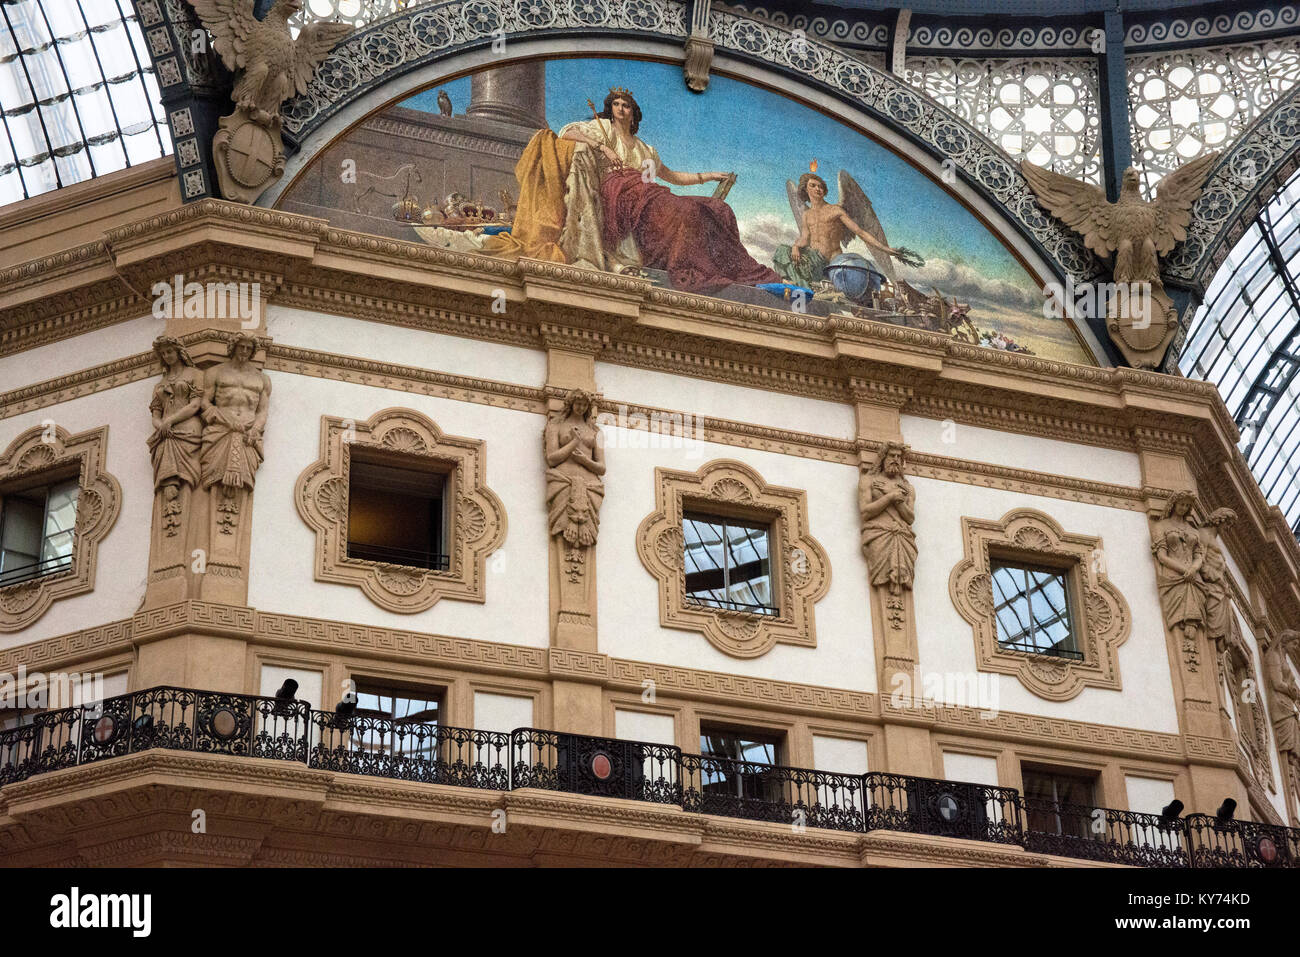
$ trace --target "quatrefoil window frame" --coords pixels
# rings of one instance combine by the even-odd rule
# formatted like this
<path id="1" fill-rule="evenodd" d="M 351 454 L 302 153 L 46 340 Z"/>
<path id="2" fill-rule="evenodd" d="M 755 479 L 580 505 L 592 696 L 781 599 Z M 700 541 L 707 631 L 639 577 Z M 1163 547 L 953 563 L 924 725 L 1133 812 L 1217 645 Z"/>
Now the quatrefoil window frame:
<path id="1" fill-rule="evenodd" d="M 122 508 L 122 491 L 117 479 L 105 470 L 108 427 L 104 426 L 74 434 L 51 423 L 47 426 L 36 426 L 18 435 L 0 456 L 0 489 L 26 488 L 77 474 L 79 487 L 71 565 L 57 572 L 0 587 L 0 633 L 18 631 L 34 623 L 58 600 L 94 591 L 100 543 L 116 522 Z"/>
<path id="2" fill-rule="evenodd" d="M 302 472 L 295 486 L 295 503 L 301 517 L 316 533 L 314 572 L 315 580 L 359 587 L 376 605 L 397 613 L 410 614 L 426 611 L 444 598 L 482 603 L 486 601 L 486 559 L 505 539 L 507 524 L 503 503 L 486 485 L 486 443 L 482 440 L 445 435 L 431 419 L 413 410 L 390 407 L 363 421 L 327 416 L 321 416 L 321 458 Z M 455 503 L 448 535 L 449 566 L 446 570 L 423 569 L 348 556 L 348 494 L 352 450 L 364 450 L 367 461 L 387 461 L 397 466 L 447 474 L 447 493 Z"/>
<path id="3" fill-rule="evenodd" d="M 715 460 L 692 472 L 655 468 L 656 509 L 639 524 L 635 541 L 641 563 L 659 583 L 659 618 L 663 627 L 700 632 L 712 645 L 731 657 L 752 658 L 768 653 L 778 642 L 807 647 L 816 647 L 814 604 L 826 594 L 830 584 L 830 564 L 824 549 L 809 532 L 807 494 L 803 490 L 768 485 L 754 469 L 736 460 Z M 771 522 L 773 594 L 778 596 L 778 615 L 714 608 L 687 598 L 684 552 L 683 519 L 685 513 L 700 511 Z"/>
<path id="4" fill-rule="evenodd" d="M 1132 616 L 1122 593 L 1105 577 L 1103 540 L 1099 537 L 1067 533 L 1052 517 L 1031 508 L 1010 510 L 998 521 L 962 517 L 964 558 L 951 571 L 949 585 L 954 607 L 973 628 L 977 670 L 1014 676 L 1035 695 L 1053 701 L 1071 700 L 1088 687 L 1122 690 L 1117 649 L 1129 638 Z M 992 585 L 993 559 L 1019 561 L 1062 569 L 1068 573 L 1072 623 L 1077 646 L 1084 656 L 1081 661 L 1002 647 L 998 642 Z"/>

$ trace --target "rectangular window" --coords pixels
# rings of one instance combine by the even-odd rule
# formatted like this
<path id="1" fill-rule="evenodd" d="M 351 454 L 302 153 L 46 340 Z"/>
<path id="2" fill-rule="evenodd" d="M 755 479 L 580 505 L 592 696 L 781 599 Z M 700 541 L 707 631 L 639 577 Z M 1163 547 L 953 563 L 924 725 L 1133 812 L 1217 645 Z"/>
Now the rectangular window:
<path id="1" fill-rule="evenodd" d="M 449 567 L 448 475 L 435 471 L 407 468 L 385 463 L 358 460 L 354 457 L 349 468 L 348 531 L 347 557 L 426 569 L 445 570 Z"/>
<path id="2" fill-rule="evenodd" d="M 63 571 L 71 566 L 74 548 L 76 515 L 79 490 L 79 477 L 71 477 L 52 483 L 4 493 L 0 498 L 0 585 L 7 585 Z"/>
<path id="3" fill-rule="evenodd" d="M 724 799 L 731 798 L 750 801 L 779 802 L 783 800 L 784 789 L 777 775 L 765 771 L 760 765 L 778 765 L 782 736 L 774 733 L 701 727 L 701 750 L 702 758 L 718 760 L 703 762 L 701 788 L 704 794 Z"/>
<path id="4" fill-rule="evenodd" d="M 1027 814 L 1026 827 L 1035 832 L 1082 838 L 1093 837 L 1091 809 L 1095 806 L 1097 778 L 1095 773 L 1080 771 L 1074 772 L 1049 769 L 1022 767 L 1022 775 Z"/>
<path id="5" fill-rule="evenodd" d="M 358 681 L 356 719 L 353 724 L 354 747 L 377 754 L 434 761 L 437 757 L 436 727 L 440 724 L 443 695 L 442 689 L 409 689 Z"/>
<path id="6" fill-rule="evenodd" d="M 1005 649 L 1082 660 L 1084 656 L 1077 646 L 1070 613 L 1069 572 L 1063 569 L 1033 566 L 995 559 L 991 563 L 998 645 Z"/>
<path id="7" fill-rule="evenodd" d="M 695 603 L 713 607 L 769 615 L 780 614 L 774 596 L 770 558 L 771 524 L 766 522 L 687 512 L 683 517 L 686 599 Z"/>

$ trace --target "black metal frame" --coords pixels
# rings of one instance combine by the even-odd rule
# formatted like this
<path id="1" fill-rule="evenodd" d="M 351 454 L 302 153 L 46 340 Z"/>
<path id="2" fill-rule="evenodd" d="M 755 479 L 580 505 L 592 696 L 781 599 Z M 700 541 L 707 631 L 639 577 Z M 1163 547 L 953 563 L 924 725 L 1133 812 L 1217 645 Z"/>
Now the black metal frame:
<path id="1" fill-rule="evenodd" d="M 887 830 L 1021 846 L 1031 852 L 1143 867 L 1300 867 L 1300 829 L 1194 814 L 1178 818 L 1024 798 L 1016 789 L 879 772 L 854 775 L 684 753 L 674 746 L 529 728 L 495 732 L 313 710 L 309 702 L 158 686 L 83 706 L 38 714 L 33 722 L 0 732 L 0 788 L 40 774 L 155 749 L 221 754 L 292 762 L 321 770 L 426 783 L 502 791 L 530 788 L 680 807 L 682 811 L 805 827 L 859 832 Z M 739 790 L 708 789 L 711 776 L 745 782 Z M 1031 826 L 1051 814 L 1051 831 Z"/>

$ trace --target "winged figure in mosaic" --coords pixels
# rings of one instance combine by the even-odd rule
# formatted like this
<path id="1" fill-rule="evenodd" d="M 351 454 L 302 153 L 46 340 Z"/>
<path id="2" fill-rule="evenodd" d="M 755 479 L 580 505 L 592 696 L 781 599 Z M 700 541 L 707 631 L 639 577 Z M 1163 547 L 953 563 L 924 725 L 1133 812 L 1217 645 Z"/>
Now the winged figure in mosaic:
<path id="1" fill-rule="evenodd" d="M 826 278 L 826 272 L 832 261 L 855 236 L 865 243 L 881 273 L 893 284 L 898 282 L 892 260 L 896 258 L 908 265 L 923 265 L 924 261 L 909 249 L 890 247 L 879 219 L 867 195 L 848 170 L 840 170 L 837 180 L 840 203 L 832 204 L 827 201 L 828 189 L 825 180 L 813 171 L 801 175 L 798 183 L 786 180 L 787 197 L 800 235 L 793 245 L 779 245 L 773 253 L 774 266 L 786 281 L 810 287 Z"/>
<path id="2" fill-rule="evenodd" d="M 1119 199 L 1112 204 L 1101 187 L 1058 174 L 1024 160 L 1020 168 L 1041 205 L 1082 237 L 1087 247 L 1102 258 L 1114 254 L 1113 277 L 1117 288 L 1108 310 L 1107 327 L 1113 341 L 1135 368 L 1155 368 L 1162 359 L 1176 328 L 1176 311 L 1161 282 L 1159 256 L 1166 255 L 1186 237 L 1193 203 L 1200 197 L 1207 175 L 1220 154 L 1213 151 L 1187 163 L 1160 181 L 1155 198 L 1148 202 L 1141 197 L 1139 172 L 1131 166 L 1124 171 Z"/>
<path id="3" fill-rule="evenodd" d="M 261 21 L 254 15 L 254 0 L 188 0 L 211 37 L 214 49 L 235 76 L 232 96 L 237 111 L 220 121 L 221 129 L 214 138 L 213 147 L 222 193 L 227 198 L 250 203 L 283 173 L 284 159 L 280 137 L 282 104 L 293 95 L 305 93 L 315 70 L 337 43 L 352 31 L 351 25 L 332 22 L 308 22 L 294 39 L 287 21 L 302 9 L 302 0 L 278 0 Z"/>

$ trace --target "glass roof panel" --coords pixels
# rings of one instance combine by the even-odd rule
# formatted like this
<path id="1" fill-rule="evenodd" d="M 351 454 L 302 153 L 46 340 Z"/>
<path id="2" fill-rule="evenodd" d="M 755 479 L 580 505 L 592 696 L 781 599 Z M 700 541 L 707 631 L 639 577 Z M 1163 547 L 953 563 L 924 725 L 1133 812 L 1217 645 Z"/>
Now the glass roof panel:
<path id="1" fill-rule="evenodd" d="M 1298 172 L 1267 204 L 1230 253 L 1208 286 L 1205 302 L 1195 314 L 1178 366 L 1184 375 L 1215 382 L 1242 432 L 1240 447 L 1268 501 L 1280 507 L 1293 530 L 1300 536 L 1300 176 Z"/>
<path id="2" fill-rule="evenodd" d="M 56 3 L 37 0 L 8 0 L 0 5 L 0 116 L 4 129 L 0 141 L 0 204 L 9 203 L 166 155 L 172 151 L 153 68 L 130 0 L 60 0 Z"/>

